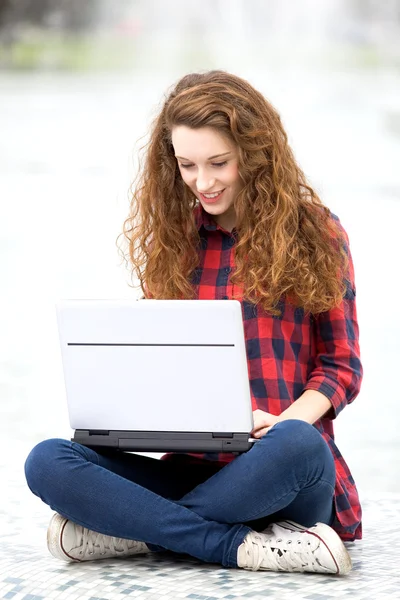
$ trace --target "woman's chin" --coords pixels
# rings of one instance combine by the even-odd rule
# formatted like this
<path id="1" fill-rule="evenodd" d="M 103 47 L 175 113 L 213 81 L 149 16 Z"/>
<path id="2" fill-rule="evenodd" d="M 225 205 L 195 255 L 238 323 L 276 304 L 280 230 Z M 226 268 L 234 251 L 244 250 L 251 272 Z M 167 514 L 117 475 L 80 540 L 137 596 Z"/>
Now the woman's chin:
<path id="1" fill-rule="evenodd" d="M 224 211 L 224 207 L 219 202 L 213 203 L 207 203 L 203 201 L 199 201 L 205 210 L 212 213 L 213 214 L 222 214 Z"/>

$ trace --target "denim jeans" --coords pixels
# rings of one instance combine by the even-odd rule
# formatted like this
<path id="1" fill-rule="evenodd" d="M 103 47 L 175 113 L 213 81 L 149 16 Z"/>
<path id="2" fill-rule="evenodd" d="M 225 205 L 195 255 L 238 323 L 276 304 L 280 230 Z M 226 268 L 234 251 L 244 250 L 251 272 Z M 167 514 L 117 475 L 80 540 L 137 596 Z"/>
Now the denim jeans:
<path id="1" fill-rule="evenodd" d="M 172 460 L 161 460 L 135 454 L 115 451 L 100 452 L 66 440 L 52 439 L 40 443 L 33 448 L 25 463 L 25 474 L 30 489 L 55 511 L 82 526 L 103 534 L 146 542 L 152 551 L 170 551 L 195 557 L 205 562 L 218 563 L 228 567 L 237 567 L 237 550 L 250 530 L 263 530 L 268 523 L 287 518 L 308 527 L 320 522 L 331 524 L 334 515 L 333 504 L 335 477 L 334 460 L 327 444 L 314 427 L 300 420 L 287 420 L 277 424 L 246 453 L 241 454 L 225 466 L 209 461 L 189 464 L 184 455 L 175 455 Z"/>

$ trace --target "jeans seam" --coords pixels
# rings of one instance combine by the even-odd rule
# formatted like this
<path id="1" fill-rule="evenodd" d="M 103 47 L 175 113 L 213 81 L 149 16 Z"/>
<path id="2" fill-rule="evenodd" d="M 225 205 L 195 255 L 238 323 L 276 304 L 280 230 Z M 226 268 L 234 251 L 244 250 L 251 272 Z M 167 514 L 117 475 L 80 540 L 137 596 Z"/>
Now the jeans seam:
<path id="1" fill-rule="evenodd" d="M 275 511 L 270 511 L 268 508 L 267 510 L 267 514 L 263 513 L 265 514 L 260 515 L 259 512 L 260 512 L 259 510 L 256 514 L 246 518 L 246 521 L 250 521 L 259 519 L 274 513 Z M 274 504 L 281 501 L 284 498 L 290 494 L 290 492 L 287 492 L 277 499 L 274 500 Z"/>
<path id="2" fill-rule="evenodd" d="M 333 494 L 335 490 L 335 487 L 331 482 L 324 479 L 319 479 L 314 483 L 301 489 L 298 493 L 298 495 L 303 493 L 307 494 L 311 492 L 313 492 L 321 485 L 319 484 L 324 484 L 328 485 L 331 489 Z"/>
<path id="3" fill-rule="evenodd" d="M 243 525 L 237 532 L 234 537 L 232 541 L 228 552 L 227 559 L 227 563 L 225 566 L 238 568 L 237 556 L 238 548 L 243 542 L 245 538 L 252 530 L 249 526 Z M 238 538 L 242 538 L 240 543 L 238 545 L 237 540 Z M 244 537 L 242 537 L 245 530 L 245 534 Z"/>
<path id="4" fill-rule="evenodd" d="M 267 514 L 264 514 L 260 515 L 258 510 L 257 516 L 251 516 L 245 519 L 248 521 L 256 520 L 260 518 L 263 518 L 272 514 L 277 511 L 270 511 L 269 508 Z M 332 489 L 332 494 L 334 494 L 334 488 L 331 483 L 325 480 L 318 480 L 318 488 L 321 483 L 327 483 Z M 290 494 L 290 492 L 287 492 L 277 499 L 274 500 L 274 504 L 281 501 L 284 498 Z M 316 491 L 315 490 L 315 484 L 313 484 L 313 489 L 307 491 L 307 493 Z M 299 490 L 301 491 L 298 491 L 296 496 L 302 493 L 303 490 Z"/>
<path id="5" fill-rule="evenodd" d="M 73 452 L 79 454 L 82 458 L 82 453 L 84 456 L 85 460 L 89 461 L 87 462 L 92 462 L 88 456 L 87 456 L 85 451 L 86 447 L 82 445 L 75 442 L 70 442 L 70 447 Z M 95 451 L 96 458 L 96 462 L 97 466 L 100 466 L 99 457 L 98 453 L 96 452 Z M 83 450 L 83 453 L 79 452 L 80 448 L 84 449 Z M 74 447 L 78 445 L 79 446 L 79 450 Z"/>

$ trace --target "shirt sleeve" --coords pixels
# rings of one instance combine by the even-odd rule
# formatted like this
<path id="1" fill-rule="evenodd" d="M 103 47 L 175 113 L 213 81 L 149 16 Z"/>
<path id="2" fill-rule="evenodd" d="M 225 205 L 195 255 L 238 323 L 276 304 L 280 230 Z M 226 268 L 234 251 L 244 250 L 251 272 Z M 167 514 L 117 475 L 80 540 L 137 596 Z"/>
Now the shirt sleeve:
<path id="1" fill-rule="evenodd" d="M 332 408 L 325 417 L 335 419 L 345 406 L 353 401 L 359 393 L 362 379 L 362 367 L 360 359 L 359 336 L 359 330 L 356 307 L 356 294 L 353 264 L 347 235 L 339 223 L 345 237 L 345 248 L 349 261 L 349 274 L 346 283 L 346 293 L 340 305 L 328 311 L 319 314 L 314 317 L 314 334 L 315 352 L 314 365 L 304 389 L 317 390 L 326 396 L 331 402 Z"/>

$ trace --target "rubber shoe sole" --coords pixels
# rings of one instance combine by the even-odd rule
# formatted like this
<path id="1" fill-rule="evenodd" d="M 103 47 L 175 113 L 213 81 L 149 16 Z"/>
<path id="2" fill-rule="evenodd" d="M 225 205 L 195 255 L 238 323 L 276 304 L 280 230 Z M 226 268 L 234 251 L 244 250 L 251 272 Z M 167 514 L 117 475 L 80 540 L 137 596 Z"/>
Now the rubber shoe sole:
<path id="1" fill-rule="evenodd" d="M 47 544 L 49 551 L 55 558 L 66 561 L 71 562 L 71 561 L 80 562 L 79 560 L 71 557 L 63 550 L 62 543 L 62 538 L 64 527 L 69 520 L 59 514 L 55 514 L 52 518 L 49 525 L 47 532 Z"/>
<path id="2" fill-rule="evenodd" d="M 314 526 L 309 528 L 301 526 L 299 524 L 289 521 L 277 523 L 284 528 L 286 523 L 288 525 L 288 529 L 300 531 L 306 531 L 320 539 L 328 550 L 337 568 L 337 574 L 344 575 L 350 572 L 352 568 L 352 563 L 351 558 L 343 542 L 335 531 L 327 525 L 322 523 L 318 523 Z"/>

